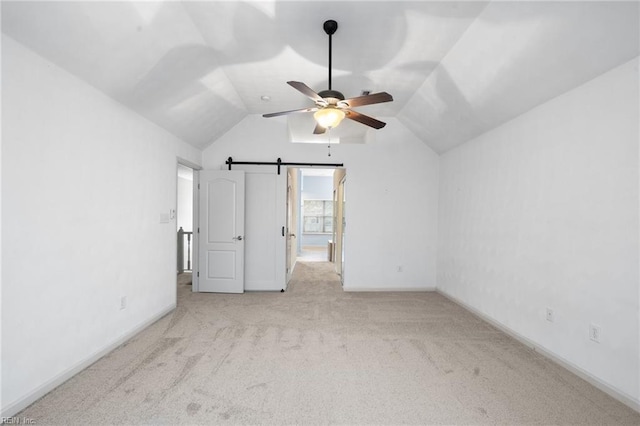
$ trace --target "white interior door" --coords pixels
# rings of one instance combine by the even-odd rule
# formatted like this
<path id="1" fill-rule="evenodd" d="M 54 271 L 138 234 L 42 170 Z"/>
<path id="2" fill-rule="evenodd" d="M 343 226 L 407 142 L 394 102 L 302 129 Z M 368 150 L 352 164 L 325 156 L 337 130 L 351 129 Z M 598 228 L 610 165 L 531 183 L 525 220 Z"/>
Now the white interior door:
<path id="1" fill-rule="evenodd" d="M 244 293 L 245 205 L 245 176 L 244 171 L 222 171 L 204 170 L 199 172 L 199 203 L 200 209 L 199 222 L 199 260 L 198 264 L 199 292 Z"/>
<path id="2" fill-rule="evenodd" d="M 286 208 L 287 172 L 284 167 L 278 175 L 276 167 L 238 165 L 234 167 L 245 172 L 246 186 L 246 200 L 245 223 L 247 237 L 244 242 L 245 246 L 245 275 L 244 290 L 249 291 L 279 291 L 286 288 Z"/>

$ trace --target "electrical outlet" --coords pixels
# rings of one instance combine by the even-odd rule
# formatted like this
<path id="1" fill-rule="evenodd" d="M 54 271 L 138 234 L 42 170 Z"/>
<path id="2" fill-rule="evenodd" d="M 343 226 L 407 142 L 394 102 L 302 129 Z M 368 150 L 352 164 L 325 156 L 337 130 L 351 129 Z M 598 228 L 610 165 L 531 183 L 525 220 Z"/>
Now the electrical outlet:
<path id="1" fill-rule="evenodd" d="M 120 310 L 124 310 L 125 309 L 127 304 L 127 300 L 126 296 L 122 296 L 120 299 Z"/>
<path id="2" fill-rule="evenodd" d="M 397 272 L 403 272 L 403 268 L 402 265 L 398 265 L 397 268 Z"/>
<path id="3" fill-rule="evenodd" d="M 550 322 L 554 322 L 555 320 L 555 315 L 553 309 L 552 309 L 548 307 L 546 309 L 546 320 Z"/>
<path id="4" fill-rule="evenodd" d="M 589 336 L 591 340 L 595 342 L 600 343 L 601 335 L 601 328 L 593 323 L 589 325 Z"/>

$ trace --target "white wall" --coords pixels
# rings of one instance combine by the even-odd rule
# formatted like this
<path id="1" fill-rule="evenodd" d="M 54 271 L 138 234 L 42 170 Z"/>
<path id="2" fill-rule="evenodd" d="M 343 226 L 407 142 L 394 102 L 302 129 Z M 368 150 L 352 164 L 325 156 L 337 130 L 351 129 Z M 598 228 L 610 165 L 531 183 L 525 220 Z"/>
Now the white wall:
<path id="1" fill-rule="evenodd" d="M 175 222 L 161 224 L 159 219 L 176 205 L 176 156 L 195 163 L 200 163 L 200 153 L 4 35 L 2 39 L 2 199 L 2 416 L 11 415 L 76 368 L 135 329 L 176 305 L 175 251 L 176 243 Z M 120 296 L 127 296 L 127 309 L 120 310 Z"/>
<path id="2" fill-rule="evenodd" d="M 302 181 L 302 200 L 332 200 L 333 196 L 333 176 L 311 176 L 303 174 Z"/>
<path id="3" fill-rule="evenodd" d="M 438 288 L 589 374 L 632 400 L 639 401 L 640 356 L 639 349 L 639 192 L 638 155 L 639 131 L 638 63 L 637 58 L 443 155 L 440 165 Z M 588 331 L 590 322 L 602 327 L 601 344 L 589 340 Z M 545 321 L 546 306 L 555 310 L 555 323 Z"/>
<path id="4" fill-rule="evenodd" d="M 285 118 L 266 119 L 252 114 L 202 152 L 204 169 L 219 169 L 229 156 L 238 161 L 275 161 L 278 157 L 287 162 L 317 162 L 344 163 L 348 176 L 348 199 L 345 257 L 349 267 L 345 275 L 345 289 L 422 289 L 435 287 L 435 265 L 436 247 L 438 156 L 395 119 L 385 119 L 389 125 L 377 132 L 370 144 L 334 145 L 331 149 L 331 157 L 327 157 L 327 147 L 323 144 L 289 144 Z M 403 272 L 396 272 L 397 265 L 403 265 Z"/>

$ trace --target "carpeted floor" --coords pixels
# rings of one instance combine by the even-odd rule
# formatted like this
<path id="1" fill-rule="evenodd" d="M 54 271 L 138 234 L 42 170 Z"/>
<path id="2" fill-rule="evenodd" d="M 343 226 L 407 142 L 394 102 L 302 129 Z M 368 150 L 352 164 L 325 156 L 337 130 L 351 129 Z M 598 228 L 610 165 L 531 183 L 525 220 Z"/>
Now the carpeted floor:
<path id="1" fill-rule="evenodd" d="M 186 285 L 191 286 L 192 282 L 192 273 L 190 272 L 182 272 L 184 273 L 179 273 L 177 276 L 177 283 L 179 287 L 182 286 Z M 189 287 L 188 291 L 191 291 L 191 287 Z"/>
<path id="2" fill-rule="evenodd" d="M 287 293 L 247 293 L 243 295 L 193 294 L 189 285 L 180 285 L 178 309 L 19 414 L 40 424 L 373 424 L 640 424 L 640 415 L 435 293 L 343 293 L 330 262 L 299 263 Z"/>
<path id="3" fill-rule="evenodd" d="M 300 252 L 297 257 L 297 261 L 308 262 L 318 262 L 316 261 L 326 262 L 328 259 L 328 248 L 325 246 L 321 247 L 317 246 L 303 246 Z"/>

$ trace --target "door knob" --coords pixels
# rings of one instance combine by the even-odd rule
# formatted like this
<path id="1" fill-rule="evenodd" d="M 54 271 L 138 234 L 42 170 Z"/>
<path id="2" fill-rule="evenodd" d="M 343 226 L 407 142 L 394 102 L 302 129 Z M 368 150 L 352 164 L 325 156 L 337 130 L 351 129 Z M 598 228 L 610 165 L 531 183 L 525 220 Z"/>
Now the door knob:
<path id="1" fill-rule="evenodd" d="M 243 237 L 241 236 L 236 236 L 238 237 L 234 237 L 231 239 L 241 241 L 243 240 Z"/>

